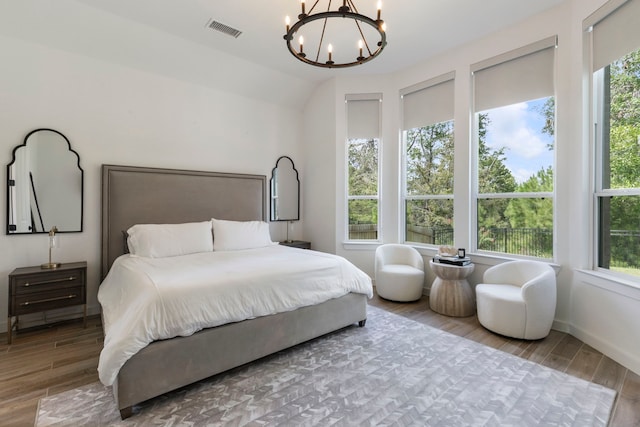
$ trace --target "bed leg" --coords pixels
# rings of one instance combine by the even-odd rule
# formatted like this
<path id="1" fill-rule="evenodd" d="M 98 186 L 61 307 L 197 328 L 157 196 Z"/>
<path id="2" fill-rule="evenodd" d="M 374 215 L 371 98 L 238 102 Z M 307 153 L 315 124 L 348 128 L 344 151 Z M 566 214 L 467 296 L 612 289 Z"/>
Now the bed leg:
<path id="1" fill-rule="evenodd" d="M 362 320 L 361 319 L 358 323 L 359 328 L 360 327 L 364 327 L 366 323 L 366 319 Z"/>
<path id="2" fill-rule="evenodd" d="M 131 406 L 124 408 L 120 409 L 120 415 L 122 420 L 126 419 L 132 416 L 133 412 L 132 410 L 132 406 Z"/>

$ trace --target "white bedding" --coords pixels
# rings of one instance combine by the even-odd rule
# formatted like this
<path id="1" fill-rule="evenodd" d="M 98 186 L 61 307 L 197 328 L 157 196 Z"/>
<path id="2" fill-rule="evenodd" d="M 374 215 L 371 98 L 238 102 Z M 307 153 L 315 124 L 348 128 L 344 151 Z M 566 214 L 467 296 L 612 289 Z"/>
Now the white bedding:
<path id="1" fill-rule="evenodd" d="M 165 258 L 150 258 L 125 255 L 117 258 L 98 291 L 98 299 L 102 307 L 105 333 L 104 347 L 101 353 L 98 369 L 101 382 L 106 385 L 112 385 L 122 365 L 133 355 L 153 341 L 180 336 L 188 336 L 204 328 L 292 310 L 305 306 L 316 304 L 354 292 L 372 297 L 372 285 L 369 277 L 344 258 L 329 254 L 280 246 L 235 251 L 208 252 Z"/>

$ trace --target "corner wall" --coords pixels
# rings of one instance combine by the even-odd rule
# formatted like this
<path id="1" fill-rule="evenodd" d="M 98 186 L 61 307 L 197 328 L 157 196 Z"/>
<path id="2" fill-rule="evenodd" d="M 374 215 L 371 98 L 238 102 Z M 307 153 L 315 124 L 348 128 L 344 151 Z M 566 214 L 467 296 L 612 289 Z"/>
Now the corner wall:
<path id="1" fill-rule="evenodd" d="M 383 140 L 381 201 L 383 208 L 381 217 L 382 243 L 402 241 L 402 234 L 399 230 L 400 124 L 399 90 L 451 71 L 456 73 L 455 117 L 456 129 L 455 200 L 457 213 L 454 219 L 456 246 L 471 248 L 471 219 L 469 214 L 473 191 L 470 178 L 471 162 L 471 84 L 470 65 L 477 62 L 552 36 L 558 35 L 558 46 L 556 54 L 556 180 L 555 187 L 556 243 L 554 265 L 557 274 L 558 302 L 554 327 L 572 334 L 635 372 L 640 372 L 640 283 L 622 280 L 611 274 L 595 273 L 589 270 L 592 257 L 590 249 L 593 234 L 591 214 L 591 149 L 585 115 L 588 110 L 588 88 L 585 84 L 582 21 L 604 4 L 607 0 L 569 0 L 561 5 L 510 28 L 445 53 L 438 57 L 392 75 L 337 79 L 335 96 L 336 188 L 335 232 L 337 252 L 373 276 L 373 253 L 379 243 L 359 244 L 345 242 L 345 205 L 344 138 L 346 127 L 344 109 L 341 105 L 346 94 L 383 92 Z M 473 285 L 479 283 L 486 268 L 508 259 L 498 256 L 471 254 L 477 268 L 468 280 Z M 428 270 L 424 282 L 427 295 L 434 275 Z M 435 253 L 434 248 L 420 248 L 426 260 Z"/>

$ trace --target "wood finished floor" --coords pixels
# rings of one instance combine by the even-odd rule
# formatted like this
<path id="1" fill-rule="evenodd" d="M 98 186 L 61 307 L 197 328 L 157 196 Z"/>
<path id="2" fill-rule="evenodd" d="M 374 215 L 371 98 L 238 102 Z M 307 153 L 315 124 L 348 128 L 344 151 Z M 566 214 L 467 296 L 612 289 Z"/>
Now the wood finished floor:
<path id="1" fill-rule="evenodd" d="M 87 328 L 83 330 L 81 321 L 72 321 L 20 332 L 9 347 L 6 343 L 6 334 L 0 334 L 0 426 L 32 426 L 35 420 L 38 402 L 40 398 L 78 387 L 98 380 L 96 369 L 103 339 L 99 315 L 88 318 Z M 610 426 L 615 427 L 640 426 L 640 377 L 604 355 L 570 335 L 554 331 L 545 339 L 532 342 L 510 339 L 493 334 L 482 327 L 475 316 L 464 318 L 454 318 L 440 315 L 428 309 L 428 297 L 412 303 L 394 303 L 375 296 L 370 304 L 419 322 L 481 343 L 587 380 L 615 389 L 618 393 Z"/>

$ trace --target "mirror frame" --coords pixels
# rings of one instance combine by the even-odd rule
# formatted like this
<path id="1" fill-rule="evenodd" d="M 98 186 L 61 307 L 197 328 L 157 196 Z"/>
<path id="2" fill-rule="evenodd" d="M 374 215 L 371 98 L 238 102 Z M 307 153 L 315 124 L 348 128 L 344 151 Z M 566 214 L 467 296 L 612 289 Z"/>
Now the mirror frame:
<path id="1" fill-rule="evenodd" d="M 292 159 L 285 155 L 278 157 L 275 166 L 272 170 L 272 175 L 270 179 L 270 221 L 274 222 L 283 221 L 298 221 L 300 218 L 300 187 L 299 174 Z M 276 171 L 277 171 L 279 162 L 284 159 L 288 160 L 291 164 L 291 169 L 295 172 L 296 184 L 297 182 L 296 204 L 297 212 L 295 218 L 275 218 L 275 213 L 276 209 L 275 207 L 277 200 L 274 196 L 274 188 L 276 184 Z"/>
<path id="2" fill-rule="evenodd" d="M 6 174 L 7 195 L 6 200 L 6 235 L 48 234 L 50 230 L 25 232 L 19 232 L 11 231 L 9 222 L 10 214 L 10 192 L 9 188 L 10 180 L 10 174 L 11 166 L 15 163 L 18 150 L 22 148 L 26 148 L 29 137 L 36 132 L 45 131 L 53 132 L 62 137 L 67 144 L 68 150 L 76 156 L 77 160 L 76 164 L 80 172 L 80 192 L 80 225 L 78 230 L 60 230 L 56 233 L 77 233 L 83 231 L 84 219 L 84 172 L 80 164 L 80 157 L 78 153 L 71 148 L 70 142 L 66 136 L 59 131 L 49 128 L 39 128 L 29 132 L 25 137 L 23 143 L 15 147 L 12 151 L 12 157 L 11 162 L 7 165 Z"/>

